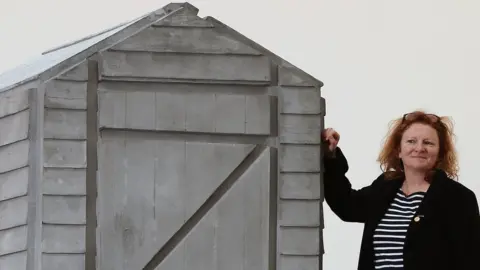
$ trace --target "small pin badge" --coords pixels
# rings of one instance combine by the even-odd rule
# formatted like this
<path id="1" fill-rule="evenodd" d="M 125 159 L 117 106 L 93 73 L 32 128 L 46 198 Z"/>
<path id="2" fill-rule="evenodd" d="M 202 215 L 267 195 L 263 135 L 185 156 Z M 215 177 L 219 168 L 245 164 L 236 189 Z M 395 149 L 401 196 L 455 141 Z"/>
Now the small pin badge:
<path id="1" fill-rule="evenodd" d="M 422 216 L 423 218 L 423 215 L 419 215 L 415 217 L 414 220 L 415 222 L 419 222 L 421 218 Z"/>

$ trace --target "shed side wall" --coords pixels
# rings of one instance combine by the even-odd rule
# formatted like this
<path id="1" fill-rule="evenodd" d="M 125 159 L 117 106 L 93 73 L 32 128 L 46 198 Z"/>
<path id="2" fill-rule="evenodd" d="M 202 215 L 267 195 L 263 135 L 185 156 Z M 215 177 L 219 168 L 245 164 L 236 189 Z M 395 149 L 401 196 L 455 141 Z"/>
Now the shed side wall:
<path id="1" fill-rule="evenodd" d="M 30 113 L 29 94 L 36 89 L 17 88 L 4 92 L 0 93 L 0 218 L 0 269 L 4 269 L 21 270 L 26 269 L 27 253 L 27 227 L 28 205 L 29 155 L 29 123 Z"/>
<path id="2" fill-rule="evenodd" d="M 57 78 L 46 83 L 44 117 L 44 169 L 42 190 L 43 194 L 43 255 L 42 259 L 43 269 L 56 270 L 85 270 L 85 240 L 86 218 L 86 108 L 87 70 L 86 61 L 66 72 Z"/>

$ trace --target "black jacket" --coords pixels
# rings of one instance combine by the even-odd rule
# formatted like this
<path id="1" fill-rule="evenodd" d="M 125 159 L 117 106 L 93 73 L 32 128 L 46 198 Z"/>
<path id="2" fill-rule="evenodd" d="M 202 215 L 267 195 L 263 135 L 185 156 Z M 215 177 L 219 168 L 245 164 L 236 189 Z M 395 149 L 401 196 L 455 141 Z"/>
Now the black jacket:
<path id="1" fill-rule="evenodd" d="M 480 269 L 480 218 L 477 200 L 473 192 L 459 183 L 451 179 L 442 170 L 436 170 L 429 188 L 416 214 L 421 217 L 420 221 L 411 223 L 408 229 L 404 247 L 404 270 L 468 270 Z M 386 180 L 382 173 L 371 185 L 358 190 L 353 190 L 350 183 L 345 175 L 348 170 L 348 163 L 341 150 L 337 148 L 336 158 L 324 158 L 324 191 L 326 202 L 335 214 L 343 221 L 365 223 L 358 266 L 359 270 L 374 270 L 373 236 L 375 228 L 387 210 L 396 193 L 402 184 L 403 179 Z"/>

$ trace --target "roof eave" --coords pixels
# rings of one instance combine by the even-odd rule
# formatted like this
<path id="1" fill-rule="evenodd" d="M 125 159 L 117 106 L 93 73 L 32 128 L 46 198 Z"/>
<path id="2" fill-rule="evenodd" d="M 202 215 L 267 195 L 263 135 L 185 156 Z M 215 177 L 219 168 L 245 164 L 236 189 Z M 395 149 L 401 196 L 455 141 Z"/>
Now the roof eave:
<path id="1" fill-rule="evenodd" d="M 253 48 L 259 51 L 270 58 L 278 65 L 286 67 L 292 72 L 308 81 L 313 85 L 318 88 L 323 87 L 323 82 L 317 79 L 279 56 L 257 43 L 225 24 L 213 17 L 208 16 L 204 19 L 211 23 L 215 26 L 217 30 L 222 31 L 226 34 L 228 34 L 240 41 Z"/>

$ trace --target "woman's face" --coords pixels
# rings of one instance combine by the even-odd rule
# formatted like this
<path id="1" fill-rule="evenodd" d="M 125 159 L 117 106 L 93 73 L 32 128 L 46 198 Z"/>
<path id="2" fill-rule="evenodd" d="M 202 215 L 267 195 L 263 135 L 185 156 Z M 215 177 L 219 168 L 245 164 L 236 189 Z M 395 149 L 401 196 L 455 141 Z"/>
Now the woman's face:
<path id="1" fill-rule="evenodd" d="M 440 147 L 439 146 L 439 139 L 437 131 L 435 129 L 428 125 L 420 123 L 413 123 L 404 133 L 401 140 L 399 157 L 402 159 L 405 170 L 427 171 L 433 168 L 436 164 L 438 157 Z"/>

